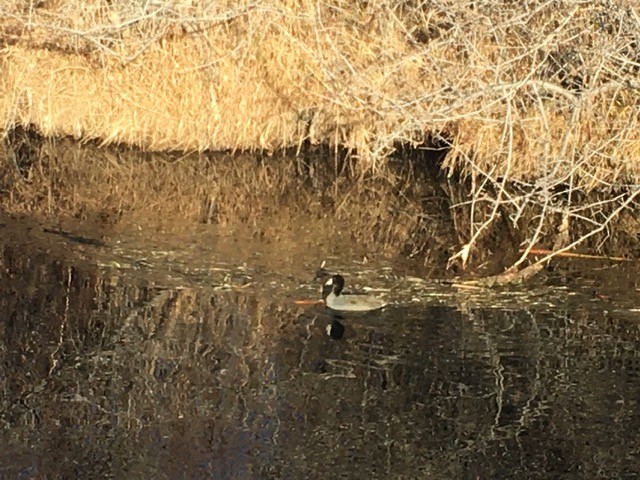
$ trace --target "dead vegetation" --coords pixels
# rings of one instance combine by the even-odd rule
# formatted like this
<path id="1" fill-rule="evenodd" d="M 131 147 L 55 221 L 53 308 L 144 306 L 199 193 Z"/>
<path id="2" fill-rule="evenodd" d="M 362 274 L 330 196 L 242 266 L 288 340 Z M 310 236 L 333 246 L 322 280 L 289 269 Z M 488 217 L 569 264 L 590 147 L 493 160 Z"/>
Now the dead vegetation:
<path id="1" fill-rule="evenodd" d="M 455 0 L 375 2 L 265 0 L 250 2 L 199 2 L 51 1 L 0 2 L 1 80 L 0 120 L 7 130 L 14 125 L 33 125 L 47 135 L 70 135 L 163 150 L 274 150 L 310 142 L 350 148 L 360 159 L 359 167 L 380 172 L 397 143 L 419 145 L 434 137 L 450 149 L 443 167 L 469 181 L 470 193 L 454 205 L 454 214 L 467 219 L 458 225 L 462 247 L 455 258 L 467 263 L 477 244 L 498 222 L 523 232 L 522 242 L 531 248 L 544 239 L 553 246 L 556 226 L 564 224 L 570 233 L 562 249 L 573 248 L 586 240 L 611 236 L 612 220 L 634 210 L 640 190 L 640 14 L 637 3 L 629 0 L 589 1 L 459 1 Z M 593 191 L 602 192 L 599 201 L 591 201 Z"/>

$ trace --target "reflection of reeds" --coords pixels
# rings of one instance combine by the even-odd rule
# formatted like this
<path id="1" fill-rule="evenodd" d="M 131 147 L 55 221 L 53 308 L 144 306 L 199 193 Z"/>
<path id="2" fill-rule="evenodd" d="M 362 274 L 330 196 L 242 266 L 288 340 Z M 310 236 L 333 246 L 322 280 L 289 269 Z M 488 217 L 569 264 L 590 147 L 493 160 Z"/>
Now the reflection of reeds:
<path id="1" fill-rule="evenodd" d="M 60 262 L 3 248 L 2 256 L 10 267 L 8 272 L 38 285 L 38 290 L 0 281 L 3 312 L 0 322 L 3 367 L 0 384 L 5 396 L 1 403 L 3 429 L 12 429 L 11 447 L 6 442 L 2 454 L 3 467 L 10 463 L 4 455 L 23 444 L 33 431 L 33 418 L 37 417 L 39 434 L 36 450 L 49 451 L 45 442 L 58 436 L 66 437 L 67 427 L 72 426 L 74 439 L 57 460 L 43 457 L 39 467 L 50 473 L 70 468 L 64 458 L 77 465 L 96 461 L 93 449 L 102 449 L 104 436 L 96 433 L 106 427 L 125 446 L 125 452 L 141 452 L 132 446 L 151 447 L 157 434 L 165 439 L 173 455 L 185 459 L 175 465 L 180 469 L 208 440 L 206 433 L 213 435 L 221 451 L 213 453 L 224 457 L 242 437 L 239 432 L 246 430 L 272 437 L 275 426 L 267 427 L 267 420 L 277 417 L 275 378 L 269 377 L 275 367 L 272 362 L 279 331 L 273 323 L 289 323 L 291 313 L 259 299 L 230 294 L 188 290 L 170 291 L 126 283 L 125 278 L 105 276 L 63 266 Z M 112 467 L 117 473 L 120 463 L 137 462 L 129 453 L 123 453 Z M 277 358 L 281 364 L 296 359 Z M 247 450 L 249 443 L 236 446 Z"/>
<path id="2" fill-rule="evenodd" d="M 441 200 L 423 206 L 416 198 L 436 198 L 435 186 L 425 181 L 410 181 L 423 175 L 405 167 L 389 178 L 353 175 L 353 160 L 327 160 L 328 152 L 322 149 L 298 159 L 270 157 L 256 159 L 252 155 L 147 153 L 118 147 L 100 148 L 92 144 L 79 145 L 70 139 L 48 140 L 24 132 L 21 136 L 3 147 L 7 157 L 14 157 L 12 162 L 0 163 L 0 181 L 6 185 L 1 197 L 4 211 L 76 217 L 110 230 L 133 223 L 177 231 L 194 229 L 196 223 L 214 224 L 231 229 L 249 228 L 247 241 L 254 238 L 263 242 L 263 249 L 273 248 L 275 256 L 284 256 L 290 245 L 299 250 L 305 243 L 325 254 L 336 248 L 346 251 L 353 249 L 367 254 L 403 251 L 428 254 L 446 236 L 441 226 L 431 228 L 442 235 L 426 235 L 428 225 L 441 225 L 448 214 Z"/>
<path id="3" fill-rule="evenodd" d="M 633 394 L 637 381 L 639 331 L 636 318 L 623 318 L 575 309 L 572 303 L 549 312 L 473 307 L 464 314 L 440 306 L 391 317 L 349 319 L 349 340 L 339 343 L 326 339 L 320 318 L 299 313 L 271 298 L 202 289 L 162 290 L 129 282 L 127 278 L 73 268 L 46 255 L 3 247 L 0 252 L 6 272 L 0 279 L 0 390 L 0 421 L 4 435 L 0 458 L 4 472 L 16 473 L 35 463 L 40 474 L 58 477 L 96 476 L 173 478 L 180 477 L 234 478 L 235 472 L 267 473 L 263 475 L 238 474 L 243 478 L 303 478 L 310 472 L 344 472 L 357 460 L 368 478 L 393 478 L 400 470 L 411 478 L 436 477 L 446 471 L 446 478 L 461 478 L 471 469 L 482 469 L 488 479 L 521 467 L 524 460 L 537 467 L 543 438 L 559 453 L 568 439 L 581 445 L 566 457 L 588 470 L 618 468 L 621 448 L 632 459 L 634 431 L 620 438 L 619 419 L 631 422 L 637 410 L 619 400 Z M 584 422 L 577 426 L 575 403 L 580 402 Z M 593 417 L 600 420 L 599 429 L 581 427 Z M 554 436 L 549 440 L 548 422 L 553 422 Z M 23 278 L 27 287 L 6 279 Z M 604 439 L 611 439 L 604 451 L 600 448 Z M 507 448 L 518 454 L 504 455 Z"/>

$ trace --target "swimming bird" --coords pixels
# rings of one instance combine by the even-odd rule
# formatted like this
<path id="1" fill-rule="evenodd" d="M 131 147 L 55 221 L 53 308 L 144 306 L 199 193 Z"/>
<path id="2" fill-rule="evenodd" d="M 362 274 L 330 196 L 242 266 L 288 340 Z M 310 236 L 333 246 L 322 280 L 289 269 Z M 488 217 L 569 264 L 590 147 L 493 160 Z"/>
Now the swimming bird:
<path id="1" fill-rule="evenodd" d="M 322 295 L 326 306 L 331 309 L 337 311 L 341 311 L 364 312 L 376 310 L 383 308 L 386 304 L 383 300 L 367 295 L 345 294 L 342 293 L 346 279 L 340 275 L 333 275 L 324 285 L 322 291 Z"/>

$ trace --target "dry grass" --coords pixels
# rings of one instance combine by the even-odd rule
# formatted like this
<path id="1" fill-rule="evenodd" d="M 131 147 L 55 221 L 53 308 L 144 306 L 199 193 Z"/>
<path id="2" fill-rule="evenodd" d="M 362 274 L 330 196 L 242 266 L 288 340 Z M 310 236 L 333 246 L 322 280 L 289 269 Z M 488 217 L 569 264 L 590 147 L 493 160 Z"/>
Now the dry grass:
<path id="1" fill-rule="evenodd" d="M 531 207 L 537 210 L 528 239 L 532 246 L 548 226 L 547 218 L 567 217 L 603 231 L 611 221 L 599 204 L 575 207 L 575 199 L 595 190 L 613 192 L 607 202 L 618 212 L 634 206 L 640 175 L 640 12 L 635 1 L 532 0 L 527 2 L 458 0 L 372 2 L 267 0 L 250 2 L 144 2 L 95 0 L 88 2 L 51 0 L 43 2 L 0 2 L 0 37 L 4 45 L 0 59 L 0 120 L 6 129 L 16 124 L 33 125 L 46 134 L 93 138 L 162 150 L 249 149 L 270 150 L 302 144 L 306 140 L 350 148 L 359 155 L 361 167 L 378 169 L 398 142 L 421 144 L 427 137 L 443 139 L 451 149 L 445 166 L 466 175 L 471 181 L 471 198 L 459 205 L 470 210 L 469 249 L 504 208 L 515 226 L 522 222 L 522 212 Z"/>
<path id="2" fill-rule="evenodd" d="M 440 132 L 453 142 L 452 164 L 471 157 L 475 168 L 490 170 L 526 181 L 554 170 L 583 179 L 590 186 L 598 186 L 622 173 L 638 177 L 638 162 L 628 162 L 640 153 L 638 88 L 640 23 L 634 2 L 564 2 L 561 9 L 554 1 L 511 2 L 461 1 L 367 3 L 270 0 L 258 2 L 158 2 L 135 7 L 125 1 L 61 2 L 8 2 L 1 4 L 3 49 L 3 101 L 0 110 L 3 124 L 34 124 L 45 133 L 128 143 L 154 149 L 272 149 L 299 144 L 304 138 L 351 147 L 372 163 L 384 158 L 398 140 L 422 142 L 426 133 Z M 588 159 L 576 170 L 576 158 Z"/>

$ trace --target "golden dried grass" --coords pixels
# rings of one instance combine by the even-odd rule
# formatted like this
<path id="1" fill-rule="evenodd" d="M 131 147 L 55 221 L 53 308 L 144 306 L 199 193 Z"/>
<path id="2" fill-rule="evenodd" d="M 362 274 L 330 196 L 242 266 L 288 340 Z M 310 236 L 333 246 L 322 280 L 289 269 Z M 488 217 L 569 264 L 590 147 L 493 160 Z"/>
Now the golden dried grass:
<path id="1" fill-rule="evenodd" d="M 522 221 L 525 207 L 533 207 L 532 222 L 526 233 L 531 246 L 545 234 L 550 218 L 560 215 L 582 221 L 595 232 L 608 228 L 611 218 L 599 209 L 605 203 L 615 213 L 635 206 L 640 180 L 640 15 L 636 1 L 532 1 L 455 0 L 376 2 L 266 0 L 255 2 L 166 1 L 138 4 L 122 0 L 50 1 L 34 7 L 32 2 L 0 2 L 0 37 L 4 46 L 0 54 L 0 121 L 6 130 L 15 125 L 33 125 L 48 135 L 65 135 L 160 150 L 272 150 L 309 143 L 325 143 L 357 152 L 361 169 L 378 169 L 398 143 L 418 145 L 434 137 L 451 148 L 443 166 L 471 177 L 470 212 L 470 229 L 465 252 L 500 214 L 508 215 L 512 225 Z M 574 201 L 594 190 L 612 192 L 611 198 L 575 209 Z M 618 194 L 627 187 L 630 197 Z"/>
<path id="2" fill-rule="evenodd" d="M 441 134 L 453 144 L 449 164 L 469 172 L 478 169 L 525 180 L 546 175 L 548 169 L 584 180 L 590 188 L 617 175 L 638 179 L 640 141 L 637 46 L 640 35 L 637 7 L 625 0 L 612 1 L 618 9 L 595 2 L 564 2 L 563 8 L 544 0 L 529 2 L 459 1 L 368 3 L 272 0 L 260 2 L 157 2 L 136 7 L 131 2 L 95 0 L 91 2 L 45 2 L 38 9 L 16 2 L 2 4 L 0 30 L 3 38 L 0 118 L 5 128 L 15 124 L 36 125 L 43 133 L 126 143 L 150 149 L 275 149 L 300 144 L 304 139 L 348 147 L 358 152 L 368 166 L 379 164 L 398 142 L 421 143 L 427 134 Z M 582 156 L 589 160 L 576 171 L 574 167 Z"/>

